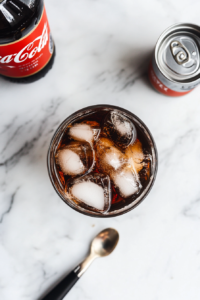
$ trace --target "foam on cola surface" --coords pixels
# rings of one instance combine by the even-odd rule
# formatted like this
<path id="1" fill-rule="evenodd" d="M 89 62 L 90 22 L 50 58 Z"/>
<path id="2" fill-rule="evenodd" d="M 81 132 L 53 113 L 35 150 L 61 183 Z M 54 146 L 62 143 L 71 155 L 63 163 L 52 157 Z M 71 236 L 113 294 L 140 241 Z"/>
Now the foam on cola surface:
<path id="1" fill-rule="evenodd" d="M 66 193 L 66 197 L 72 201 L 77 205 L 84 207 L 89 210 L 105 213 L 123 208 L 133 202 L 142 192 L 148 184 L 151 172 L 151 148 L 144 133 L 139 126 L 127 117 L 120 113 L 118 114 L 116 110 L 105 110 L 101 109 L 92 114 L 85 115 L 69 124 L 64 134 L 60 143 L 59 148 L 64 148 L 74 142 L 79 143 L 84 143 L 89 144 L 91 150 L 89 155 L 93 161 L 90 168 L 86 167 L 84 172 L 75 175 L 65 174 L 62 170 L 58 169 L 58 175 L 62 184 L 65 188 Z M 109 210 L 102 209 L 103 197 L 103 189 L 101 185 L 97 185 L 96 178 L 92 178 L 93 174 L 100 174 L 100 176 L 108 176 L 110 183 L 107 187 L 107 191 L 109 188 Z M 100 191 L 98 198 L 92 191 Z M 111 127 L 112 123 L 115 125 L 114 129 Z M 108 120 L 113 120 L 109 124 Z M 91 190 L 91 193 L 87 192 Z"/>

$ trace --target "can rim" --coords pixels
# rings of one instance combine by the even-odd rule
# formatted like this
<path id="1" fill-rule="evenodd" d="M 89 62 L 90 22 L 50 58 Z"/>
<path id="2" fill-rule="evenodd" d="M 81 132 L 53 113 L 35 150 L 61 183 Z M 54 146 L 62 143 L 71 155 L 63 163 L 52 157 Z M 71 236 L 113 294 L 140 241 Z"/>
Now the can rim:
<path id="1" fill-rule="evenodd" d="M 189 29 L 191 30 L 195 30 L 196 33 L 199 32 L 199 39 L 200 37 L 200 26 L 197 25 L 192 23 L 176 23 L 170 26 L 162 32 L 157 41 L 156 44 L 154 52 L 154 58 L 157 66 L 162 75 L 168 80 L 169 80 L 174 83 L 188 83 L 196 81 L 200 79 L 200 66 L 199 69 L 199 73 L 194 76 L 192 76 L 186 80 L 176 80 L 167 75 L 161 67 L 159 62 L 158 59 L 158 55 L 160 47 L 163 41 L 170 35 L 176 32 L 175 31 L 175 30 L 180 29 L 185 30 Z"/>

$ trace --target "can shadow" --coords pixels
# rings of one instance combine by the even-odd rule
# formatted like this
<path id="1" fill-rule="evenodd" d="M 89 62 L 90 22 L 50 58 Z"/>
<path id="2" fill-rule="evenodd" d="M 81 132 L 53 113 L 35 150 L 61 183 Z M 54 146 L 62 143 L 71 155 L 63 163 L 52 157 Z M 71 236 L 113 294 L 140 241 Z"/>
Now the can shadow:
<path id="1" fill-rule="evenodd" d="M 138 80 L 141 80 L 147 87 L 152 89 L 152 87 L 148 79 L 148 70 L 151 59 L 153 54 L 152 50 L 147 51 L 141 55 L 140 50 L 141 49 L 134 49 L 128 54 L 124 55 L 124 57 L 120 57 L 119 60 L 120 61 L 122 66 L 121 68 L 116 75 L 116 77 L 119 82 L 119 90 L 122 91 L 132 87 Z"/>

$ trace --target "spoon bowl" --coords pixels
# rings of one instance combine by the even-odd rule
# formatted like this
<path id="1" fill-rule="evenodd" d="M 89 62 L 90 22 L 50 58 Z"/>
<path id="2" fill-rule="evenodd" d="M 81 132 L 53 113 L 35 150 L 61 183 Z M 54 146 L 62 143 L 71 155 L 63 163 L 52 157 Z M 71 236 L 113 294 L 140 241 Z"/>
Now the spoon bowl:
<path id="1" fill-rule="evenodd" d="M 113 252 L 113 251 L 117 245 L 117 244 L 119 240 L 119 234 L 115 229 L 111 228 L 107 228 L 99 233 L 93 240 L 91 244 L 91 252 L 92 254 L 97 256 L 100 257 L 106 256 Z"/>

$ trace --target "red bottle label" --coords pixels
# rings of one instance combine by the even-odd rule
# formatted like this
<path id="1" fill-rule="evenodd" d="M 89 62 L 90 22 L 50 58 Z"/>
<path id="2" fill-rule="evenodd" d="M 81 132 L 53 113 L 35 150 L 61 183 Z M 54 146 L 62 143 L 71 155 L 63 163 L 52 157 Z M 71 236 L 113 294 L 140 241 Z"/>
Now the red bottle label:
<path id="1" fill-rule="evenodd" d="M 44 7 L 43 13 L 39 22 L 36 28 L 23 38 L 15 42 L 8 44 L 0 45 L 0 74 L 10 77 L 19 78 L 26 77 L 34 74 L 38 72 L 45 67 L 49 61 L 53 53 L 54 49 L 54 44 L 50 33 L 50 29 L 45 8 Z"/>
<path id="2" fill-rule="evenodd" d="M 163 84 L 158 78 L 155 73 L 153 68 L 152 63 L 150 63 L 149 70 L 149 78 L 151 83 L 156 90 L 165 95 L 174 97 L 181 96 L 185 95 L 192 91 L 192 90 L 187 91 L 183 92 L 179 92 L 172 90 Z"/>

